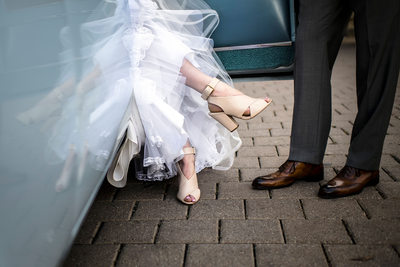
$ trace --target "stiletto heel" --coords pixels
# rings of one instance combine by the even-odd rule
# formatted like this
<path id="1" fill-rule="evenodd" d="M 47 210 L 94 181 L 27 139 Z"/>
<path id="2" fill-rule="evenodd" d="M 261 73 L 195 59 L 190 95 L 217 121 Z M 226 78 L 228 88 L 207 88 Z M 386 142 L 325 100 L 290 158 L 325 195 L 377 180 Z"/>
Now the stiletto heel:
<path id="1" fill-rule="evenodd" d="M 220 123 L 230 131 L 232 132 L 237 129 L 239 125 L 232 117 L 227 115 L 223 112 L 210 112 L 209 115 Z"/>
<path id="2" fill-rule="evenodd" d="M 179 165 L 179 163 L 176 163 L 177 169 L 178 169 L 179 189 L 177 195 L 177 199 L 178 199 L 185 204 L 191 205 L 196 203 L 199 199 L 201 193 L 199 187 L 198 189 L 197 175 L 195 171 L 189 179 L 184 175 Z M 192 147 L 184 147 L 183 150 L 184 154 L 195 154 L 195 149 Z M 185 198 L 190 195 L 195 198 L 195 202 L 191 202 L 185 201 Z"/>
<path id="3" fill-rule="evenodd" d="M 214 77 L 208 85 L 207 85 L 202 94 L 202 98 L 206 100 L 210 104 L 216 105 L 223 110 L 219 112 L 211 112 L 208 114 L 222 124 L 226 128 L 231 131 L 235 130 L 239 125 L 234 121 L 232 117 L 241 118 L 239 119 L 248 120 L 253 118 L 263 111 L 272 101 L 266 102 L 265 100 L 253 98 L 246 95 L 227 96 L 221 97 L 211 96 L 212 93 L 217 84 L 221 81 Z M 244 115 L 244 114 L 248 108 L 250 111 L 250 115 Z"/>

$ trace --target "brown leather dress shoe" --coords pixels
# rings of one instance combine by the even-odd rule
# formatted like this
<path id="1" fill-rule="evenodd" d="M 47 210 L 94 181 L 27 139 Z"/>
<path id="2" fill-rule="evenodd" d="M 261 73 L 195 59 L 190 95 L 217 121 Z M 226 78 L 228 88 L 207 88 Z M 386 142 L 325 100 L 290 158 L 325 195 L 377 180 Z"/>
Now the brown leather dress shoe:
<path id="1" fill-rule="evenodd" d="M 379 183 L 379 171 L 366 171 L 355 168 L 348 166 L 344 166 L 341 170 L 337 175 L 326 184 L 320 187 L 319 191 L 318 196 L 322 198 L 334 198 L 343 197 L 351 195 L 360 193 L 364 187 L 369 186 L 375 185 Z"/>
<path id="2" fill-rule="evenodd" d="M 254 179 L 252 184 L 253 188 L 258 189 L 268 189 L 279 188 L 288 186 L 292 184 L 297 180 L 314 181 L 319 181 L 323 179 L 323 175 L 324 173 L 323 168 L 323 164 L 318 165 L 306 163 L 287 160 L 284 164 L 279 167 L 278 171 L 267 175 L 258 177 Z"/>

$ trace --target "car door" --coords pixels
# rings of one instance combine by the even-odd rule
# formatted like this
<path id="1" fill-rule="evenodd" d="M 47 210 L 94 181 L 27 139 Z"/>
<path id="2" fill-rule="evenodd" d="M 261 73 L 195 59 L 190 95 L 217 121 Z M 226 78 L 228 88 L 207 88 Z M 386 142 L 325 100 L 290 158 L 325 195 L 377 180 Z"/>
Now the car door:
<path id="1" fill-rule="evenodd" d="M 238 0 L 205 0 L 209 5 L 218 12 L 220 19 L 220 24 L 212 36 L 215 43 L 215 50 L 223 63 L 226 69 L 231 75 L 238 74 L 285 72 L 291 71 L 294 58 L 295 24 L 294 0 L 250 0 L 246 1 Z"/>

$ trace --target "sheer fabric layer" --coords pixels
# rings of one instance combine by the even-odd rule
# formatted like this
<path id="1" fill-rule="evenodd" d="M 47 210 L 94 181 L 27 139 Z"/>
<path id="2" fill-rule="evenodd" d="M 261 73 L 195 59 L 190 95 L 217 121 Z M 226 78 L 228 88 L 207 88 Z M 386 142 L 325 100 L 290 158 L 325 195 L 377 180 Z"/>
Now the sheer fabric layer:
<path id="1" fill-rule="evenodd" d="M 241 141 L 236 132 L 232 133 L 209 117 L 207 104 L 197 92 L 185 85 L 185 79 L 179 71 L 185 58 L 203 72 L 213 77 L 217 77 L 229 84 L 232 82 L 213 51 L 213 42 L 209 37 L 218 23 L 218 15 L 201 0 L 192 1 L 178 0 L 118 0 L 101 3 L 89 21 L 83 24 L 81 31 L 83 46 L 82 54 L 86 55 L 85 72 L 89 74 L 95 70 L 97 75 L 95 88 L 82 106 L 93 107 L 89 112 L 91 119 L 85 140 L 98 140 L 89 146 L 90 151 L 94 156 L 94 164 L 97 169 L 107 167 L 106 162 L 116 151 L 115 141 L 125 136 L 129 137 L 123 147 L 129 151 L 120 151 L 119 155 L 124 155 L 123 164 L 119 164 L 119 179 L 126 175 L 130 160 L 143 145 L 143 170 L 137 170 L 137 178 L 150 181 L 167 179 L 177 175 L 175 163 L 183 157 L 182 147 L 189 140 L 196 149 L 196 173 L 207 167 L 224 170 L 232 166 L 235 151 L 240 147 Z M 52 146 L 60 157 L 65 157 L 66 147 L 62 147 L 62 139 L 75 137 L 62 137 L 54 136 Z M 137 105 L 145 134 L 145 139 L 141 141 L 137 115 L 131 105 Z M 102 129 L 116 129 L 115 132 L 105 130 L 103 139 L 96 138 Z M 66 30 L 61 36 L 69 34 Z M 59 126 L 65 123 L 61 120 Z"/>

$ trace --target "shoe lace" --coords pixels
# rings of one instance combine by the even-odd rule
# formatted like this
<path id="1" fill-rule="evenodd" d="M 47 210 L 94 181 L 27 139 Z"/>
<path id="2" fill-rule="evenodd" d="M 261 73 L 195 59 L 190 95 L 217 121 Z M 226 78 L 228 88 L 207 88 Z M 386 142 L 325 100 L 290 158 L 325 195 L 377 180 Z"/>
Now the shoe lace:
<path id="1" fill-rule="evenodd" d="M 344 166 L 346 167 L 342 168 L 338 174 L 338 176 L 349 177 L 354 176 L 352 175 L 359 176 L 360 176 L 360 170 L 356 168 L 349 166 Z"/>
<path id="2" fill-rule="evenodd" d="M 282 164 L 279 168 L 279 172 L 283 172 L 287 170 L 288 170 L 288 173 L 291 173 L 295 171 L 295 162 L 293 161 L 286 161 L 286 162 Z"/>

